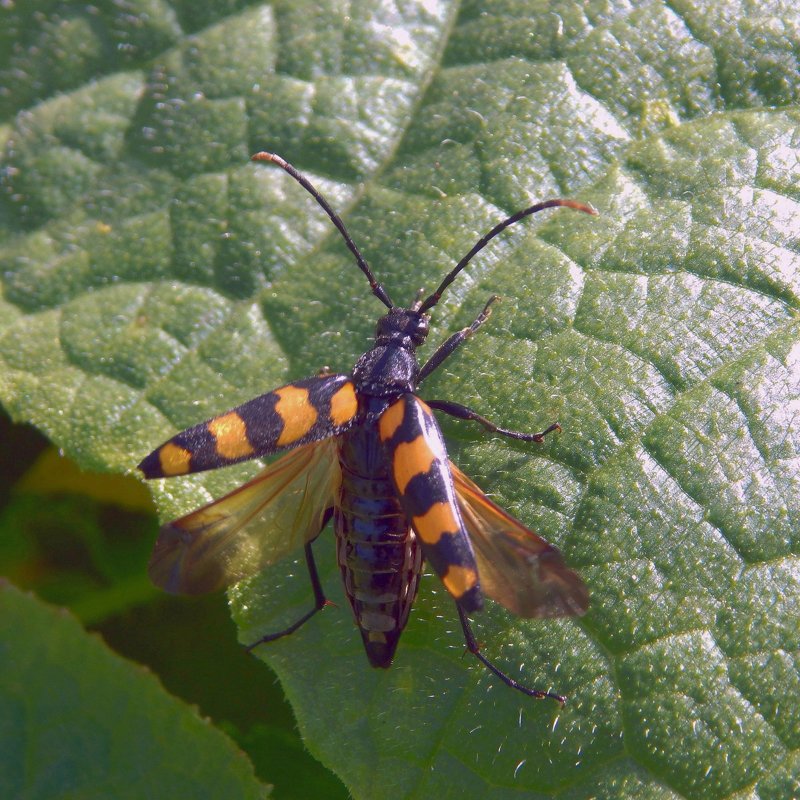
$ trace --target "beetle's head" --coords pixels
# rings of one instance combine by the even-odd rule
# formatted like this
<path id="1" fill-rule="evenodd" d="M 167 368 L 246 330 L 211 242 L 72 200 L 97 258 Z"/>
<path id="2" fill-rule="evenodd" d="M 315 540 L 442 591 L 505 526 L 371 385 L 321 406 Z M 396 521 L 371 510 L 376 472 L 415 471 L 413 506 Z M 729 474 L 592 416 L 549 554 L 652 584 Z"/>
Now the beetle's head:
<path id="1" fill-rule="evenodd" d="M 405 309 L 398 307 L 393 307 L 388 313 L 379 319 L 376 329 L 376 343 L 387 343 L 391 341 L 400 343 L 410 344 L 414 347 L 421 345 L 425 340 L 429 332 L 429 326 L 430 316 L 415 309 Z"/>

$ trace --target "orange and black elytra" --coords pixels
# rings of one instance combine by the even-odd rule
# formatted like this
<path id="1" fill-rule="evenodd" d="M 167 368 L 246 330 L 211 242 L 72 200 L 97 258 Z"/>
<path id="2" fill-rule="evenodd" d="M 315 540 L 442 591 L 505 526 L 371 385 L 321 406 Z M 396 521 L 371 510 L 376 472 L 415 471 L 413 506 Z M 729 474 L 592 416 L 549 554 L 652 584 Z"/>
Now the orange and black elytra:
<path id="1" fill-rule="evenodd" d="M 455 601 L 469 651 L 506 684 L 534 698 L 549 697 L 563 703 L 562 695 L 523 686 L 482 655 L 466 614 L 481 610 L 486 595 L 523 618 L 582 615 L 588 607 L 588 591 L 579 576 L 567 567 L 559 551 L 500 508 L 450 462 L 433 410 L 482 424 L 488 431 L 519 440 L 540 442 L 557 424 L 539 433 L 522 433 L 503 429 L 465 406 L 449 401 L 422 401 L 416 393 L 420 384 L 489 318 L 493 296 L 472 324 L 449 337 L 421 367 L 415 353 L 429 333 L 429 311 L 463 268 L 488 242 L 507 227 L 545 208 L 565 206 L 594 214 L 592 207 L 560 198 L 533 205 L 503 220 L 480 239 L 424 301 L 422 292 L 409 308 L 397 307 L 375 277 L 337 214 L 309 181 L 281 157 L 261 151 L 252 158 L 280 166 L 314 197 L 339 231 L 376 296 L 389 310 L 378 322 L 374 346 L 360 357 L 351 374 L 321 373 L 274 390 L 178 434 L 148 455 L 138 466 L 147 479 L 169 477 L 217 468 L 284 450 L 289 451 L 246 484 L 223 497 L 162 527 L 148 567 L 153 583 L 172 593 L 199 594 L 221 589 L 303 547 L 315 600 L 314 607 L 287 629 L 263 636 L 248 649 L 294 632 L 326 604 L 310 545 L 333 518 L 338 564 L 369 661 L 375 667 L 389 668 L 416 595 L 423 562 L 426 558 Z"/>

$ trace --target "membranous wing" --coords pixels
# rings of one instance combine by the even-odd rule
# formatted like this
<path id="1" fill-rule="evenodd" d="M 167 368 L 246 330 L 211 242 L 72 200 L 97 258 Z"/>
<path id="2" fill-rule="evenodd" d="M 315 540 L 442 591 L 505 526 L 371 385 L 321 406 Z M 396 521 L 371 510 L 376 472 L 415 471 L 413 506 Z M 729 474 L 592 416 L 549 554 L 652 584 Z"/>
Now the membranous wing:
<path id="1" fill-rule="evenodd" d="M 283 558 L 317 536 L 321 529 L 326 510 L 337 502 L 341 478 L 336 439 L 328 439 L 293 450 L 268 466 L 252 480 L 223 497 L 162 527 L 147 570 L 153 583 L 169 592 L 194 595 L 212 592 L 236 582 Z"/>
<path id="2" fill-rule="evenodd" d="M 479 487 L 450 462 L 450 467 L 462 517 L 470 537 L 477 563 L 482 589 L 486 595 L 521 617 L 552 617 L 582 615 L 587 610 L 589 600 L 587 588 L 579 576 L 566 565 L 559 550 L 539 536 L 526 528 L 521 523 L 490 500 Z"/>

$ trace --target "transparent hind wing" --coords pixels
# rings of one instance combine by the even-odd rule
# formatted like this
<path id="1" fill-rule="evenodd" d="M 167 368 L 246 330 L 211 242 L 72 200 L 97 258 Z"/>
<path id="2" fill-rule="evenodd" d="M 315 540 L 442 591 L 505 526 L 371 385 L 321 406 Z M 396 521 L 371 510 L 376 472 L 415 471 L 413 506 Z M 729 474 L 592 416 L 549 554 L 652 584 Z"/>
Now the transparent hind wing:
<path id="1" fill-rule="evenodd" d="M 148 569 L 151 581 L 168 592 L 191 595 L 208 593 L 226 587 L 299 549 L 319 534 L 326 510 L 336 503 L 341 478 L 336 439 L 330 439 L 296 448 L 268 466 L 252 480 L 223 497 L 162 527 L 151 557 Z"/>
<path id="2" fill-rule="evenodd" d="M 461 513 L 475 553 L 482 589 L 486 595 L 521 617 L 552 617 L 582 615 L 587 610 L 589 601 L 587 588 L 579 576 L 567 566 L 559 550 L 533 532 L 490 500 L 475 483 L 450 462 L 450 467 Z"/>

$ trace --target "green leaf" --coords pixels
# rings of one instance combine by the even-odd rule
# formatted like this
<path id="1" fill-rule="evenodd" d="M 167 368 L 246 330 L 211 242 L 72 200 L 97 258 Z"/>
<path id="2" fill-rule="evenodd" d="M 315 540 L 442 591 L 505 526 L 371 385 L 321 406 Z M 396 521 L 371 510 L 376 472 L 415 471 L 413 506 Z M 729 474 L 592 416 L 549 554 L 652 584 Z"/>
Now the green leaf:
<path id="1" fill-rule="evenodd" d="M 6 80 L 0 247 L 0 399 L 15 419 L 31 421 L 86 467 L 128 470 L 171 433 L 324 365 L 346 372 L 368 344 L 380 307 L 320 208 L 285 173 L 246 160 L 257 149 L 275 150 L 302 169 L 327 196 L 396 302 L 408 302 L 420 286 L 430 287 L 503 216 L 549 195 L 592 201 L 600 217 L 556 211 L 512 227 L 475 260 L 434 310 L 431 348 L 474 318 L 491 293 L 504 296 L 488 324 L 424 385 L 424 397 L 452 398 L 511 428 L 537 431 L 558 418 L 564 430 L 539 448 L 489 437 L 467 424 L 445 423 L 454 460 L 516 515 L 560 547 L 591 588 L 592 608 L 583 620 L 520 621 L 494 606 L 474 621 L 486 655 L 523 682 L 569 694 L 568 706 L 533 702 L 499 684 L 464 652 L 452 603 L 433 577 L 426 577 L 391 671 L 369 670 L 344 599 L 329 534 L 317 545 L 326 592 L 335 603 L 296 634 L 258 651 L 280 675 L 309 748 L 360 797 L 421 796 L 790 797 L 800 783 L 800 672 L 800 471 L 800 223 L 798 11 L 793 3 L 714 1 L 662 3 L 481 2 L 202 4 L 140 2 L 123 11 L 5 11 L 0 57 Z M 302 564 L 278 566 L 231 590 L 232 605 L 245 643 L 298 618 L 312 603 Z M 252 465 L 154 486 L 165 517 L 190 510 L 254 474 Z"/>
<path id="2" fill-rule="evenodd" d="M 257 782 L 247 759 L 229 739 L 180 702 L 167 695 L 151 674 L 111 653 L 98 638 L 86 634 L 76 620 L 45 605 L 2 581 L 0 585 L 0 732 L 0 793 L 4 797 L 47 798 L 90 797 L 138 798 L 148 796 L 265 798 L 267 788 Z"/>

